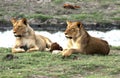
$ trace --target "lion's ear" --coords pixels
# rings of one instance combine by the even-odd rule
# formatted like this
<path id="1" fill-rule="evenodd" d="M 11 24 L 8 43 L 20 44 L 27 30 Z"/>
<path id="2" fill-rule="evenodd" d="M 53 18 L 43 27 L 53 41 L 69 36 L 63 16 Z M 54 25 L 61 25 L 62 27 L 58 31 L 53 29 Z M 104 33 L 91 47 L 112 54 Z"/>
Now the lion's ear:
<path id="1" fill-rule="evenodd" d="M 17 20 L 14 18 L 13 17 L 10 21 L 12 22 L 13 25 Z"/>
<path id="2" fill-rule="evenodd" d="M 81 28 L 82 24 L 81 22 L 77 22 L 78 29 L 79 28 Z"/>
<path id="3" fill-rule="evenodd" d="M 69 25 L 73 22 L 70 21 L 66 21 L 67 25 Z"/>
<path id="4" fill-rule="evenodd" d="M 26 18 L 22 18 L 22 20 L 21 20 L 23 24 L 27 25 L 27 19 Z"/>

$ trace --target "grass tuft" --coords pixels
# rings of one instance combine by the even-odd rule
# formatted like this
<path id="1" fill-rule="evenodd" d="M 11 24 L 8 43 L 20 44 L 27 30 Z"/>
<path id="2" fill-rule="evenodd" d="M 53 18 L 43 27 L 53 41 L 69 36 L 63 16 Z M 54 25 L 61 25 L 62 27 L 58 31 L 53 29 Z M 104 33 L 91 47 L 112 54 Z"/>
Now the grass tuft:
<path id="1" fill-rule="evenodd" d="M 49 19 L 53 17 L 49 15 L 39 14 L 33 14 L 25 16 L 28 18 L 41 19 L 43 21 L 47 21 L 45 20 Z"/>

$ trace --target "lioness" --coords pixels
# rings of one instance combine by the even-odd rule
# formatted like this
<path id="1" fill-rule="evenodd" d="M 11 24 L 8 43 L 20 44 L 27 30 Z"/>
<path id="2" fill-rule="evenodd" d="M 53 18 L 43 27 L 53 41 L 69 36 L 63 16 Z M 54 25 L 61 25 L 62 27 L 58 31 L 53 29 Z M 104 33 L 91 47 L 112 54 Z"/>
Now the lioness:
<path id="1" fill-rule="evenodd" d="M 73 53 L 77 53 L 88 54 L 93 54 L 91 55 L 95 54 L 108 55 L 110 50 L 109 46 L 107 42 L 107 41 L 97 38 L 90 36 L 84 28 L 81 22 L 73 22 L 67 21 L 67 27 L 64 33 L 66 37 L 68 40 L 68 42 L 67 49 L 64 49 L 62 52 L 62 56 L 69 56 Z"/>
<path id="2" fill-rule="evenodd" d="M 17 20 L 14 18 L 12 19 L 11 20 L 11 21 L 13 25 L 13 31 L 15 38 L 16 36 L 16 41 L 14 47 L 12 49 L 13 54 L 14 53 L 23 52 L 28 51 L 26 52 L 39 51 L 37 50 L 43 51 L 47 48 L 50 48 L 51 43 L 52 44 L 51 40 L 49 40 L 49 39 L 45 37 L 40 35 L 36 35 L 34 31 L 29 25 L 26 18 L 23 18 L 19 20 Z"/>

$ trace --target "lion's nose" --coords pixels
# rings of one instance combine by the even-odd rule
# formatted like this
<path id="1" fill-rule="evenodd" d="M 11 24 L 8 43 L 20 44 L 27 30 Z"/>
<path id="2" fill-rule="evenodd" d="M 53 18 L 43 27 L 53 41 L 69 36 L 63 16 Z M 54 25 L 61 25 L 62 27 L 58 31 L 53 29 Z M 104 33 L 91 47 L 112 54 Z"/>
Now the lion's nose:
<path id="1" fill-rule="evenodd" d="M 14 34 L 17 32 L 13 31 Z"/>
<path id="2" fill-rule="evenodd" d="M 67 35 L 67 32 L 64 32 L 65 35 Z"/>

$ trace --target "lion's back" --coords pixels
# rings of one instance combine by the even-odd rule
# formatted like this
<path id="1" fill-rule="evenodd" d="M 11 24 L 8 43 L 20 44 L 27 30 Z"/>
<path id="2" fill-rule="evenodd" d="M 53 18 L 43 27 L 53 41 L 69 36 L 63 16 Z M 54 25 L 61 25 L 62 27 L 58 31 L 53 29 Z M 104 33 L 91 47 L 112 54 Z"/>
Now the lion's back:
<path id="1" fill-rule="evenodd" d="M 36 42 L 38 46 L 44 48 L 42 49 L 49 48 L 50 48 L 50 47 L 52 43 L 52 41 L 46 37 L 45 37 L 41 35 L 36 35 Z"/>
<path id="2" fill-rule="evenodd" d="M 89 41 L 86 49 L 86 53 L 89 54 L 97 54 L 108 55 L 109 53 L 109 51 L 110 49 L 107 41 L 97 38 L 93 37 L 91 37 Z"/>

